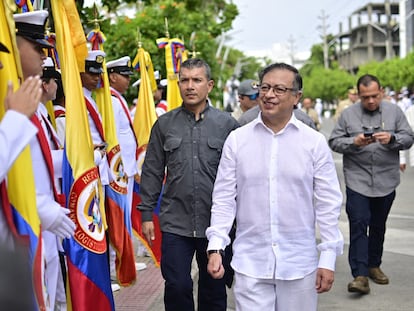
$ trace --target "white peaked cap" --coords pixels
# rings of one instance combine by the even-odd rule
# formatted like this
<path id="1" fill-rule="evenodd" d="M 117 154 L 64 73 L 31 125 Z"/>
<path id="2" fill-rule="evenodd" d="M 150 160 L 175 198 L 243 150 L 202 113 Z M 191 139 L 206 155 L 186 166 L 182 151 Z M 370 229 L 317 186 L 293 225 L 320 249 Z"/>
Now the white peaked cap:
<path id="1" fill-rule="evenodd" d="M 131 63 L 130 58 L 129 56 L 125 56 L 118 59 L 107 62 L 106 65 L 109 73 L 113 72 L 118 73 L 122 75 L 132 75 L 133 73 L 131 70 Z"/>
<path id="2" fill-rule="evenodd" d="M 97 58 L 98 60 L 101 55 L 101 57 L 105 57 L 106 55 L 104 51 L 98 50 L 90 50 L 92 51 L 88 51 L 88 55 L 85 60 L 90 61 L 97 61 Z"/>
<path id="3" fill-rule="evenodd" d="M 45 67 L 53 67 L 54 69 L 55 65 L 52 58 L 51 57 L 47 57 L 44 61 L 42 66 Z"/>

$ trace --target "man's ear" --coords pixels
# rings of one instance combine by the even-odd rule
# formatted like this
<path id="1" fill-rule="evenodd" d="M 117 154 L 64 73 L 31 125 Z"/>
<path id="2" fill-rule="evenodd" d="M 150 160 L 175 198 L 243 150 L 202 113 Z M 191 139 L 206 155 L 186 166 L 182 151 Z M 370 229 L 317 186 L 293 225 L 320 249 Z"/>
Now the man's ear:
<path id="1" fill-rule="evenodd" d="M 116 82 L 116 78 L 117 79 L 115 74 L 110 73 L 108 76 L 109 80 L 109 82 L 113 82 L 112 83 Z"/>

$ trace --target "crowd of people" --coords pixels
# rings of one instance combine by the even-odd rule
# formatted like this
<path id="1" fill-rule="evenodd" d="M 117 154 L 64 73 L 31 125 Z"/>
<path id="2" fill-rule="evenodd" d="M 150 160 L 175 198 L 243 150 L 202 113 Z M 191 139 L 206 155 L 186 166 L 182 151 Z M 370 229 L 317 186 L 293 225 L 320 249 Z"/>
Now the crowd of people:
<path id="1" fill-rule="evenodd" d="M 165 281 L 164 298 L 165 310 L 227 310 L 226 285 L 234 290 L 236 310 L 317 310 L 318 294 L 328 292 L 333 285 L 336 259 L 343 251 L 344 240 L 338 224 L 343 199 L 331 151 L 342 153 L 346 188 L 345 206 L 350 228 L 348 259 L 353 279 L 348 285 L 347 291 L 363 294 L 370 293 L 369 279 L 378 284 L 387 284 L 391 281 L 381 269 L 386 223 L 405 162 L 402 151 L 410 149 L 414 143 L 412 104 L 390 103 L 378 78 L 368 74 L 359 77 L 356 86 L 348 89 L 348 100 L 341 102 L 334 117 L 335 126 L 328 140 L 319 132 L 322 121 L 320 107 L 315 108 L 311 98 L 303 98 L 303 80 L 297 68 L 284 63 L 274 63 L 260 70 L 257 81 L 250 79 L 239 82 L 234 76 L 232 101 L 239 100 L 239 111 L 233 102 L 225 112 L 213 107 L 208 97 L 214 86 L 210 66 L 204 59 L 192 58 L 181 63 L 178 79 L 182 105 L 170 111 L 165 100 L 165 83 L 159 81 L 154 97 L 158 118 L 153 125 L 140 176 L 137 164 L 137 150 L 139 146 L 129 105 L 123 95 L 129 87 L 132 73 L 130 56 L 126 56 L 103 63 L 108 56 L 101 50 L 90 50 L 85 59 L 85 69 L 80 75 L 92 145 L 91 154 L 103 186 L 111 182 L 108 148 L 102 114 L 96 102 L 96 93 L 103 71 L 108 74 L 116 134 L 120 146 L 122 174 L 126 184 L 126 227 L 131 228 L 132 209 L 137 208 L 142 216 L 142 232 L 149 246 L 155 238 L 154 211 L 158 205 L 162 243 L 161 272 Z M 24 80 L 19 87 L 10 84 L 4 101 L 5 113 L 0 122 L 0 233 L 2 253 L 10 254 L 19 242 L 14 237 L 7 214 L 7 173 L 23 149 L 29 144 L 33 169 L 37 211 L 41 224 L 46 265 L 45 282 L 48 310 L 66 310 L 65 255 L 61 241 L 73 238 L 77 224 L 72 217 L 62 190 L 64 146 L 66 140 L 65 97 L 61 75 L 54 62 L 44 51 L 53 47 L 43 36 L 47 11 L 14 14 L 18 52 Z M 192 262 L 194 256 L 199 269 L 198 302 L 193 300 Z M 116 250 L 108 246 L 108 273 L 116 275 Z M 133 187 L 139 177 L 141 203 L 133 207 Z M 54 125 L 46 106 L 48 101 L 54 101 Z M 0 42 L 0 53 L 9 53 L 9 47 Z M 320 239 L 316 239 L 316 225 Z M 2 301 L 5 294 L 0 287 Z"/>

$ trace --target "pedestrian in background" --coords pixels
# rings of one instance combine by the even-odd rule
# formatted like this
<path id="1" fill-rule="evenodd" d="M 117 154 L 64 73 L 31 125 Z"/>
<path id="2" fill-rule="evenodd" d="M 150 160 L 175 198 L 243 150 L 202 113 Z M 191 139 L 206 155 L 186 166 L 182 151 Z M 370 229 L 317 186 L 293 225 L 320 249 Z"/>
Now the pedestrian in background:
<path id="1" fill-rule="evenodd" d="M 233 246 L 233 259 L 231 264 L 235 272 L 234 290 L 236 310 L 317 310 L 317 294 L 329 291 L 333 283 L 336 256 L 342 253 L 343 239 L 338 227 L 342 196 L 331 152 L 323 135 L 296 119 L 293 112 L 302 94 L 302 79 L 296 68 L 283 63 L 276 63 L 267 67 L 260 73 L 259 102 L 261 112 L 258 118 L 231 133 L 225 143 L 214 187 L 211 226 L 207 229 L 209 261 L 208 272 L 215 278 L 220 279 L 224 274 L 223 261 L 224 249 L 230 242 L 229 232 L 236 218 L 236 236 Z M 315 234 L 315 225 L 319 225 L 321 241 L 317 246 Z"/>
<path id="2" fill-rule="evenodd" d="M 313 102 L 311 98 L 309 97 L 305 97 L 302 101 L 302 106 L 301 110 L 304 112 L 311 118 L 314 123 L 317 130 L 319 131 L 321 126 L 320 120 L 318 114 L 318 113 L 313 107 Z"/>
<path id="3" fill-rule="evenodd" d="M 142 171 L 140 188 L 142 201 L 139 207 L 142 213 L 142 231 L 149 243 L 154 239 L 154 229 L 152 215 L 163 186 L 164 175 L 166 171 L 165 186 L 161 202 L 159 218 L 162 234 L 162 245 L 161 270 L 165 283 L 164 302 L 166 311 L 177 310 L 194 310 L 193 291 L 193 283 L 191 274 L 192 262 L 194 254 L 199 268 L 198 297 L 198 311 L 226 310 L 227 301 L 225 281 L 213 279 L 207 272 L 207 240 L 204 232 L 210 223 L 211 205 L 211 194 L 224 142 L 229 133 L 239 125 L 229 114 L 212 107 L 208 95 L 214 86 L 209 65 L 204 60 L 191 58 L 182 63 L 179 75 L 179 86 L 183 104 L 178 108 L 161 115 L 153 126 Z"/>
<path id="4" fill-rule="evenodd" d="M 349 221 L 350 232 L 349 263 L 354 280 L 348 284 L 348 291 L 366 294 L 370 292 L 368 276 L 377 284 L 389 284 L 389 279 L 380 268 L 382 261 L 383 247 L 387 218 L 396 194 L 395 190 L 400 181 L 399 164 L 399 151 L 410 147 L 413 143 L 413 133 L 402 110 L 397 106 L 383 100 L 384 93 L 378 78 L 367 73 L 359 78 L 357 85 L 360 101 L 344 110 L 333 130 L 329 139 L 329 144 L 332 150 L 343 154 L 343 166 L 346 188 L 346 210 Z"/>
<path id="5" fill-rule="evenodd" d="M 352 86 L 348 88 L 347 99 L 343 100 L 339 102 L 337 107 L 335 111 L 334 120 L 337 122 L 339 118 L 339 117 L 344 110 L 358 101 L 359 97 L 358 96 L 358 92 L 357 88 Z"/>

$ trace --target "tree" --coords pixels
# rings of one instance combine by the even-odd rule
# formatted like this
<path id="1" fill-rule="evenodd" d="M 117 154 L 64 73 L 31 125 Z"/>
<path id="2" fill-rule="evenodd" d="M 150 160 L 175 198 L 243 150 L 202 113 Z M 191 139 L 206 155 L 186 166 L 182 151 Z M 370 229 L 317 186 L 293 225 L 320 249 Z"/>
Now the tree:
<path id="1" fill-rule="evenodd" d="M 141 11 L 137 12 L 133 18 L 126 17 L 119 13 L 115 16 L 109 13 L 116 12 L 120 5 L 126 3 L 133 3 L 133 1 L 126 1 L 102 0 L 106 12 L 100 11 L 100 15 L 107 15 L 113 17 L 107 20 L 101 16 L 97 18 L 105 20 L 99 25 L 106 36 L 105 49 L 109 59 L 114 59 L 128 54 L 132 59 L 136 54 L 138 44 L 138 28 L 140 33 L 140 40 L 143 46 L 151 55 L 154 67 L 161 72 L 162 77 L 165 77 L 165 69 L 164 50 L 157 47 L 155 39 L 166 36 L 165 18 L 168 18 L 168 31 L 171 38 L 177 37 L 185 42 L 187 50 L 192 48 L 188 46 L 191 35 L 195 33 L 194 46 L 199 57 L 204 59 L 211 65 L 213 77 L 218 78 L 220 73 L 220 64 L 215 58 L 217 47 L 216 38 L 223 32 L 229 31 L 238 12 L 236 5 L 222 0 L 212 0 L 208 1 L 198 0 L 175 1 L 171 0 L 157 1 L 143 1 L 144 5 Z M 95 19 L 92 8 L 82 8 L 82 17 L 88 21 Z M 84 20 L 85 30 L 87 33 L 92 29 L 93 25 Z M 221 96 L 216 90 L 211 96 Z M 138 73 L 133 77 L 138 78 Z"/>

